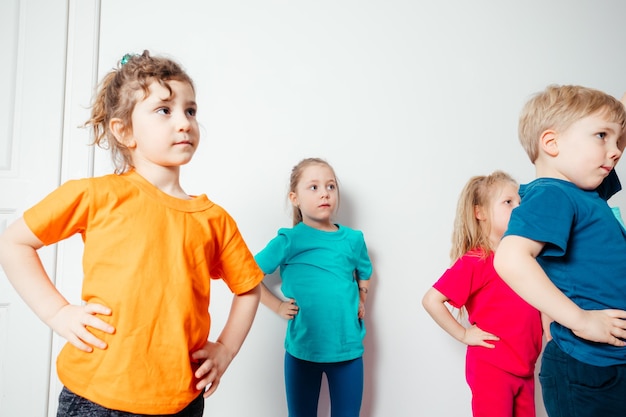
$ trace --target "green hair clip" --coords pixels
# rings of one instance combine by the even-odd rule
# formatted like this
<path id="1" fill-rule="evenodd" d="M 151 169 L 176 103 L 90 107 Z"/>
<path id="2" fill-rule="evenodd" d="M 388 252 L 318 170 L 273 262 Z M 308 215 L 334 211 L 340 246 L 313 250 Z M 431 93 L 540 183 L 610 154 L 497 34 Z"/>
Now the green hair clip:
<path id="1" fill-rule="evenodd" d="M 132 57 L 136 56 L 136 54 L 128 54 L 128 53 L 124 55 L 120 61 L 121 66 L 127 64 Z"/>

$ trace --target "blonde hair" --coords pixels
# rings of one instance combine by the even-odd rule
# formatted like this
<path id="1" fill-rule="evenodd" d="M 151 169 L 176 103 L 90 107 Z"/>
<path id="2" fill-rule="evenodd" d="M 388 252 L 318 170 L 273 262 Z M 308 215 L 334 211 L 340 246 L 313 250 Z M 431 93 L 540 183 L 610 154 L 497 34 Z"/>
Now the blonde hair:
<path id="1" fill-rule="evenodd" d="M 132 129 L 131 116 L 136 103 L 141 96 L 137 93 L 142 91 L 144 100 L 149 94 L 149 87 L 152 82 L 157 82 L 171 92 L 168 81 L 173 80 L 185 82 L 195 89 L 193 82 L 187 74 L 176 62 L 167 58 L 150 56 L 149 51 L 145 50 L 141 55 L 125 55 L 118 63 L 117 67 L 104 76 L 95 95 L 90 118 L 85 122 L 84 126 L 91 126 L 93 131 L 93 140 L 92 144 L 110 150 L 116 173 L 122 173 L 133 167 L 130 151 L 124 144 L 118 141 L 110 130 L 110 121 L 117 118 L 121 119 L 125 129 Z"/>
<path id="2" fill-rule="evenodd" d="M 626 121 L 626 112 L 623 104 L 615 98 L 601 91 L 576 85 L 550 85 L 543 91 L 536 94 L 526 103 L 521 112 L 519 120 L 518 132 L 520 141 L 530 159 L 534 164 L 539 154 L 539 141 L 543 132 L 550 129 L 566 130 L 573 122 L 595 114 L 601 114 L 607 121 L 618 124 L 624 129 Z"/>
<path id="3" fill-rule="evenodd" d="M 467 182 L 459 196 L 453 230 L 450 256 L 452 264 L 470 250 L 483 249 L 485 256 L 493 251 L 489 241 L 489 235 L 491 223 L 488 215 L 483 227 L 476 217 L 476 208 L 488 208 L 499 189 L 506 183 L 519 184 L 510 175 L 498 170 L 489 175 L 474 176 Z"/>
<path id="4" fill-rule="evenodd" d="M 332 172 L 335 179 L 338 201 L 339 204 L 339 183 L 334 170 L 328 162 L 320 158 L 305 158 L 293 167 L 290 175 L 289 192 L 288 194 L 292 192 L 296 192 L 298 184 L 299 183 L 303 173 L 306 168 L 312 165 L 320 165 L 328 167 Z M 300 208 L 296 206 L 292 206 L 292 213 L 293 225 L 295 226 L 303 220 Z"/>

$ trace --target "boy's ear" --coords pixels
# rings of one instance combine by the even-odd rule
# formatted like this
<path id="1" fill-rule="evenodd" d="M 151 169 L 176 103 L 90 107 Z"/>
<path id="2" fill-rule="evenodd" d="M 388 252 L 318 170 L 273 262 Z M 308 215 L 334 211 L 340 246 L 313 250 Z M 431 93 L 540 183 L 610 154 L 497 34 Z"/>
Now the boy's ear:
<path id="1" fill-rule="evenodd" d="M 552 130 L 546 130 L 541 134 L 540 139 L 540 150 L 553 157 L 557 156 L 559 152 L 557 140 L 558 135 L 556 131 Z"/>
<path id="2" fill-rule="evenodd" d="M 117 118 L 112 118 L 109 123 L 109 128 L 112 133 L 117 141 L 122 144 L 129 148 L 133 148 L 137 145 L 134 140 L 127 140 L 126 138 L 127 130 L 125 125 L 122 120 L 123 119 Z"/>

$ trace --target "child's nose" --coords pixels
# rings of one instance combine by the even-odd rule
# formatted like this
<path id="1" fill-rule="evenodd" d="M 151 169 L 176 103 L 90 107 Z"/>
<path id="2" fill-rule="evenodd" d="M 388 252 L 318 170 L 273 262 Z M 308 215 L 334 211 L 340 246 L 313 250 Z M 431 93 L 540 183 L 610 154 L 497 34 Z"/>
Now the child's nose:
<path id="1" fill-rule="evenodd" d="M 177 116 L 176 121 L 179 130 L 182 131 L 188 131 L 191 127 L 191 122 L 184 112 L 183 114 Z"/>
<path id="2" fill-rule="evenodd" d="M 610 155 L 611 159 L 616 159 L 620 158 L 622 154 L 622 150 L 616 145 L 612 147 L 612 148 L 609 152 L 609 157 Z"/>

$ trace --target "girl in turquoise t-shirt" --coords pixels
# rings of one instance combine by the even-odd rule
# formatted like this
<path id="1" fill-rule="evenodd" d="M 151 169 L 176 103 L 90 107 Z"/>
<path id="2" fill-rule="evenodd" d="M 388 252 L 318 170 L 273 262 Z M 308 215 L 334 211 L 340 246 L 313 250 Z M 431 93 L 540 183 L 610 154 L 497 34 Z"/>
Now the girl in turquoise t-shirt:
<path id="1" fill-rule="evenodd" d="M 292 170 L 288 197 L 293 207 L 293 228 L 281 228 L 277 234 L 255 258 L 265 274 L 270 274 L 279 268 L 282 283 L 281 290 L 286 299 L 280 298 L 262 284 L 261 302 L 283 318 L 289 320 L 285 341 L 286 352 L 284 370 L 289 417 L 316 417 L 322 377 L 326 373 L 330 394 L 332 415 L 359 417 L 363 390 L 363 348 L 365 304 L 372 268 L 362 232 L 332 222 L 332 218 L 339 204 L 339 188 L 334 170 L 325 160 L 314 158 L 301 160 Z"/>

